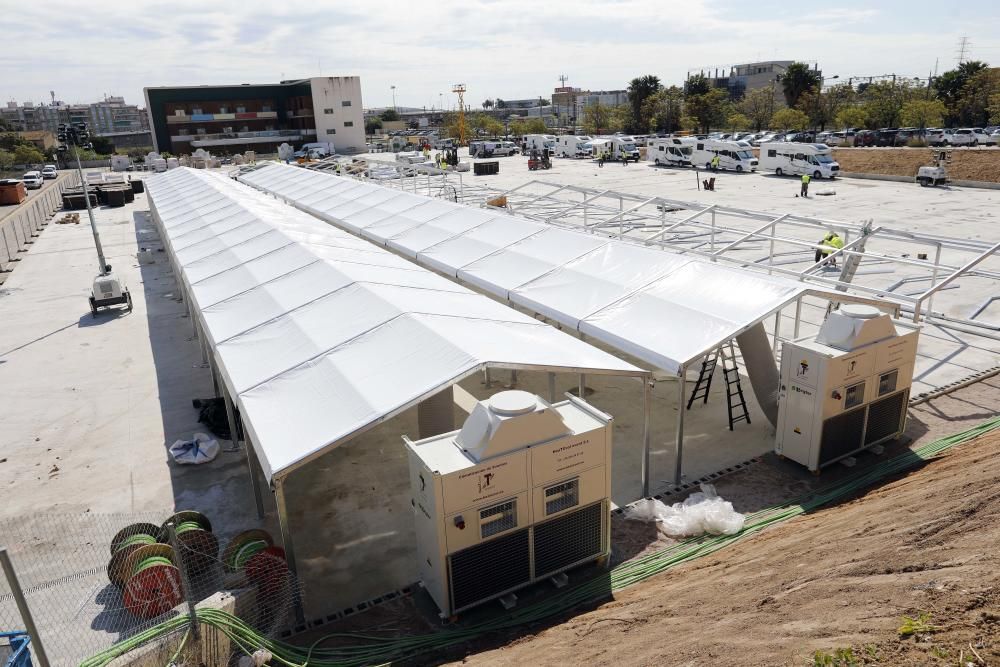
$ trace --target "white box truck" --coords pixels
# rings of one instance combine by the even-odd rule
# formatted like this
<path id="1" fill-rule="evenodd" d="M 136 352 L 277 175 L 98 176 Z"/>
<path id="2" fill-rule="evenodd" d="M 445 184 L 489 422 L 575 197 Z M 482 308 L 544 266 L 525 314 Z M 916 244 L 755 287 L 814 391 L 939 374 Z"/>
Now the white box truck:
<path id="1" fill-rule="evenodd" d="M 760 169 L 771 171 L 780 176 L 785 174 L 794 175 L 808 174 L 814 178 L 834 178 L 839 173 L 839 164 L 833 160 L 831 148 L 824 144 L 809 144 L 786 142 L 768 142 L 760 145 Z"/>
<path id="2" fill-rule="evenodd" d="M 679 137 L 668 137 L 666 138 L 653 138 L 649 140 L 647 147 L 647 160 L 657 165 L 692 167 L 692 140 Z"/>
<path id="3" fill-rule="evenodd" d="M 711 169 L 712 158 L 719 156 L 719 169 L 740 172 L 749 172 L 756 171 L 759 161 L 754 157 L 751 145 L 747 142 L 739 141 L 708 139 L 697 139 L 693 141 L 692 164 Z"/>
<path id="4" fill-rule="evenodd" d="M 583 135 L 562 135 L 557 138 L 556 145 L 556 155 L 566 158 L 587 158 L 593 155 L 591 145 L 591 137 Z"/>
<path id="5" fill-rule="evenodd" d="M 529 152 L 533 149 L 539 150 L 548 149 L 550 153 L 554 153 L 556 148 L 556 138 L 554 135 L 542 134 L 528 134 L 525 139 L 525 151 Z"/>

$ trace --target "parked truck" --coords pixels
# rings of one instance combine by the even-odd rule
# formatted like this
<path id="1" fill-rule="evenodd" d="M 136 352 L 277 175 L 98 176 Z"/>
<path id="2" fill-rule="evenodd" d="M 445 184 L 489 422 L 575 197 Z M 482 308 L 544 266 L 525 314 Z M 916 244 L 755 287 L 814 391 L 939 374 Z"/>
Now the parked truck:
<path id="1" fill-rule="evenodd" d="M 744 141 L 739 141 L 712 139 L 697 139 L 692 142 L 693 146 L 691 158 L 694 165 L 703 166 L 708 169 L 712 168 L 712 161 L 717 155 L 719 159 L 718 168 L 724 170 L 732 170 L 738 172 L 752 172 L 758 169 L 758 159 L 754 157 L 751 145 Z"/>
<path id="2" fill-rule="evenodd" d="M 647 147 L 647 160 L 659 166 L 679 166 L 688 167 L 692 166 L 692 153 L 694 140 L 680 137 L 650 138 Z"/>
<path id="3" fill-rule="evenodd" d="M 555 151 L 556 155 L 566 158 L 590 158 L 593 154 L 590 136 L 582 135 L 562 135 L 557 138 Z"/>
<path id="4" fill-rule="evenodd" d="M 826 144 L 811 144 L 780 142 L 769 142 L 760 145 L 760 169 L 771 171 L 780 176 L 785 174 L 794 175 L 807 174 L 814 178 L 833 178 L 837 176 L 839 171 L 839 165 L 832 157 L 832 150 Z"/>

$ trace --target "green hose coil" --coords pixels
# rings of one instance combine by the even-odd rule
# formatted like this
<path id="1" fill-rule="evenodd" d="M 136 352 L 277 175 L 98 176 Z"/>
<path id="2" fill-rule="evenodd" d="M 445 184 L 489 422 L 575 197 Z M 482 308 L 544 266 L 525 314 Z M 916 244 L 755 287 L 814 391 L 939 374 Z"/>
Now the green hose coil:
<path id="1" fill-rule="evenodd" d="M 882 479 L 908 470 L 954 447 L 1000 428 L 999 417 L 967 430 L 934 441 L 820 488 L 784 505 L 764 509 L 746 516 L 744 529 L 736 535 L 690 538 L 643 557 L 617 565 L 599 577 L 581 583 L 535 603 L 517 609 L 507 614 L 465 627 L 454 627 L 423 635 L 411 636 L 374 635 L 358 633 L 336 633 L 323 637 L 307 648 L 288 644 L 262 636 L 239 618 L 217 609 L 196 609 L 199 622 L 215 627 L 248 655 L 261 648 L 273 653 L 274 663 L 291 667 L 349 667 L 384 663 L 402 656 L 413 656 L 442 649 L 475 639 L 482 635 L 533 623 L 570 610 L 581 604 L 606 597 L 609 589 L 615 591 L 637 583 L 682 564 L 712 553 L 763 530 L 837 500 L 854 495 Z M 143 631 L 82 662 L 80 667 L 103 667 L 118 657 L 148 642 L 183 628 L 189 621 L 185 616 L 178 616 Z M 356 644 L 323 649 L 318 647 L 322 642 L 336 638 L 342 640 L 357 640 Z"/>

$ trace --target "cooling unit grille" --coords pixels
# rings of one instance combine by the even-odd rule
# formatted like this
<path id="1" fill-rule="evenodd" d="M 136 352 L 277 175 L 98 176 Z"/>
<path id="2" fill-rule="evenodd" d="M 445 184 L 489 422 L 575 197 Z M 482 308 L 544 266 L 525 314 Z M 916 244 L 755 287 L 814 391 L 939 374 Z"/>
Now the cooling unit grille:
<path id="1" fill-rule="evenodd" d="M 862 447 L 862 439 L 864 431 L 866 408 L 862 407 L 830 418 L 823 422 L 822 438 L 819 461 L 821 465 L 846 455 Z"/>
<path id="2" fill-rule="evenodd" d="M 534 526 L 534 542 L 535 578 L 543 577 L 602 553 L 604 524 L 603 519 L 607 513 L 603 511 L 603 502 L 599 502 L 543 523 Z"/>
<path id="3" fill-rule="evenodd" d="M 578 505 L 579 501 L 579 479 L 573 479 L 544 489 L 545 501 L 545 510 L 546 516 L 548 516 L 569 508 Z"/>
<path id="4" fill-rule="evenodd" d="M 871 403 L 869 407 L 868 423 L 865 438 L 865 445 L 870 445 L 896 434 L 901 430 L 905 415 L 907 392 L 906 390 Z"/>
<path id="5" fill-rule="evenodd" d="M 529 530 L 526 528 L 465 549 L 449 556 L 451 584 L 452 610 L 457 612 L 471 605 L 499 595 L 509 590 L 530 582 Z"/>

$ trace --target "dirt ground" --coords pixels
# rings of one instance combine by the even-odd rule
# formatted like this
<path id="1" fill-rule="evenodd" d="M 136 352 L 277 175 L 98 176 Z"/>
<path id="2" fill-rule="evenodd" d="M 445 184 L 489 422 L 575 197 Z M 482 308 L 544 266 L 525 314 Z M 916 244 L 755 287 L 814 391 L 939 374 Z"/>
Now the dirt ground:
<path id="1" fill-rule="evenodd" d="M 898 148 L 857 148 L 843 149 L 833 148 L 834 159 L 840 164 L 841 171 L 904 176 L 915 176 L 920 166 L 931 164 L 932 149 Z M 952 179 L 992 182 L 1000 182 L 1000 149 L 959 148 L 952 151 L 952 162 L 948 169 L 948 176 Z"/>
<path id="2" fill-rule="evenodd" d="M 518 639 L 508 645 L 467 656 L 461 664 L 487 665 L 556 664 L 571 656 L 577 664 L 596 665 L 851 665 L 1000 665 L 1000 484 L 1000 433 L 961 446 L 916 471 L 843 504 L 800 517 L 736 545 L 617 593 L 614 600 Z M 912 633 L 900 635 L 906 616 L 914 620 Z M 841 656 L 842 661 L 815 663 L 817 650 L 821 658 Z"/>

